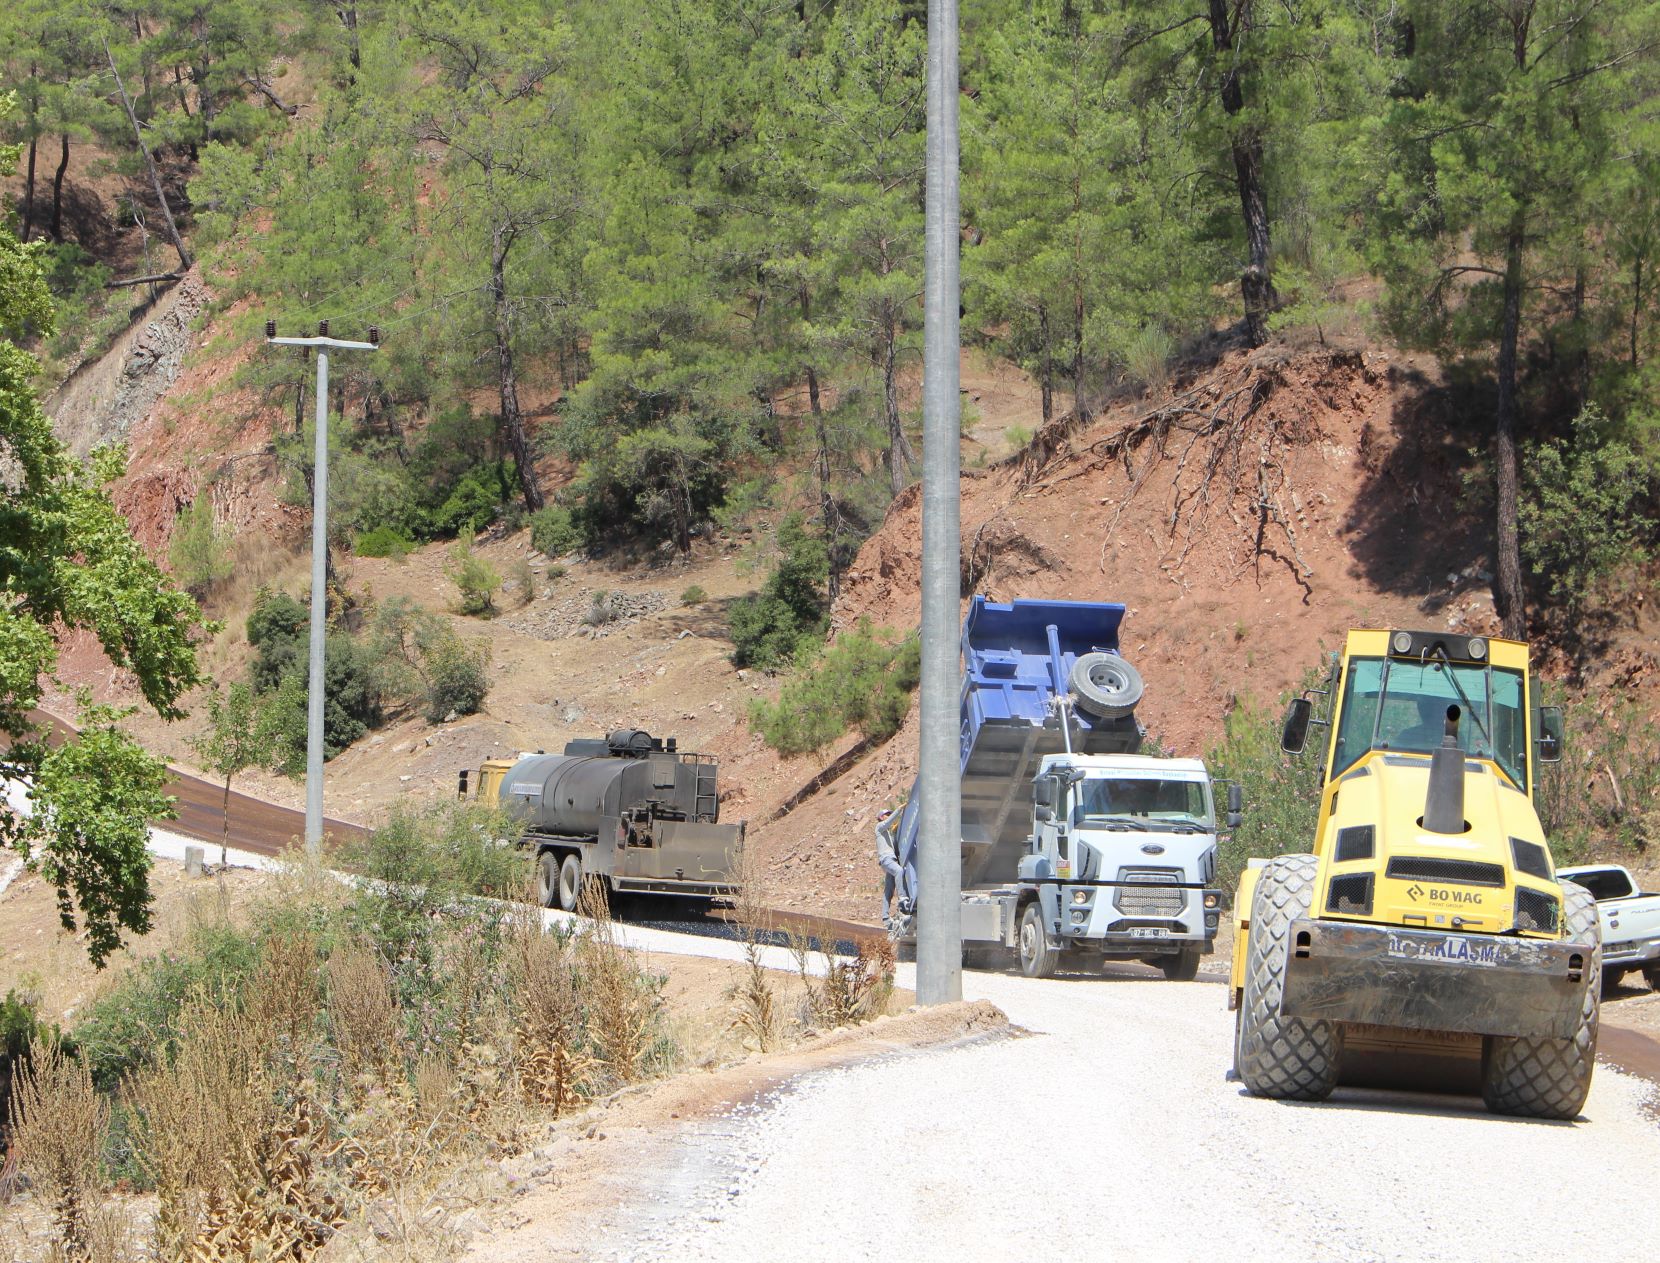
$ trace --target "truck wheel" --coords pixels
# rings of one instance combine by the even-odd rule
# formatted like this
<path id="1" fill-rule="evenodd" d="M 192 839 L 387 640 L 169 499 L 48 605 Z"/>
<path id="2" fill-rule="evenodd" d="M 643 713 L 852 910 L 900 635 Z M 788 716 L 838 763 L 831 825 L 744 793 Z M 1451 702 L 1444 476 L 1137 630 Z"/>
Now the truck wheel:
<path id="1" fill-rule="evenodd" d="M 1054 975 L 1058 966 L 1059 952 L 1048 944 L 1040 903 L 1034 900 L 1026 904 L 1021 917 L 1019 937 L 1019 957 L 1023 975 L 1033 978 L 1049 978 Z"/>
<path id="2" fill-rule="evenodd" d="M 1166 979 L 1172 981 L 1192 981 L 1197 977 L 1200 961 L 1200 953 L 1198 947 L 1184 947 L 1177 954 L 1165 956 L 1159 959 L 1158 963 Z"/>
<path id="3" fill-rule="evenodd" d="M 1310 910 L 1318 861 L 1314 855 L 1291 855 L 1270 860 L 1261 872 L 1253 900 L 1237 1055 L 1240 1077 L 1250 1094 L 1274 1099 L 1314 1101 L 1326 1098 L 1337 1082 L 1341 1055 L 1341 1032 L 1335 1024 L 1284 1017 L 1280 1010 L 1289 955 L 1291 923 Z"/>
<path id="4" fill-rule="evenodd" d="M 1607 998 L 1617 992 L 1626 972 L 1623 968 L 1611 967 L 1603 970 L 1601 976 L 1601 989 L 1603 997 Z"/>
<path id="5" fill-rule="evenodd" d="M 559 869 L 557 896 L 559 908 L 568 912 L 577 912 L 583 888 L 583 875 L 581 858 L 577 853 L 572 852 L 565 855 Z"/>
<path id="6" fill-rule="evenodd" d="M 1660 965 L 1654 965 L 1644 970 L 1644 978 L 1654 992 L 1660 992 Z"/>
<path id="7" fill-rule="evenodd" d="M 1095 652 L 1077 658 L 1068 683 L 1079 708 L 1101 719 L 1116 719 L 1130 715 L 1143 695 L 1144 687 L 1138 670 L 1116 653 Z"/>
<path id="8" fill-rule="evenodd" d="M 559 872 L 560 868 L 559 856 L 551 850 L 545 850 L 538 855 L 536 874 L 536 892 L 540 905 L 545 908 L 555 907 L 558 901 Z"/>
<path id="9" fill-rule="evenodd" d="M 1569 939 L 1581 941 L 1589 937 L 1596 944 L 1585 968 L 1579 1022 L 1572 1036 L 1562 1039 L 1493 1036 L 1487 1043 L 1482 1068 L 1482 1095 L 1489 1108 L 1498 1113 L 1568 1121 L 1578 1116 L 1588 1093 L 1595 1060 L 1601 984 L 1601 946 L 1594 900 L 1588 891 L 1570 882 L 1563 882 L 1564 912 Z"/>

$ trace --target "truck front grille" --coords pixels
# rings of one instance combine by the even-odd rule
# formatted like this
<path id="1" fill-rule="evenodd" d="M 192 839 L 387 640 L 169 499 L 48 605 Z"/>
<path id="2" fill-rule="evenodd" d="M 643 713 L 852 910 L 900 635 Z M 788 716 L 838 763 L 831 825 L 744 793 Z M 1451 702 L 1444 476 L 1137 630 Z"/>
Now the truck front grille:
<path id="1" fill-rule="evenodd" d="M 1439 857 L 1397 857 L 1390 860 L 1387 869 L 1387 876 L 1393 879 L 1499 887 L 1505 884 L 1505 872 L 1501 865 L 1489 863 Z"/>
<path id="2" fill-rule="evenodd" d="M 1120 870 L 1119 881 L 1130 884 L 1115 888 L 1114 905 L 1128 916 L 1173 917 L 1182 912 L 1185 904 L 1184 891 L 1173 887 L 1182 880 L 1182 872 L 1178 869 L 1159 868 L 1153 869 L 1125 868 Z M 1137 885 L 1144 885 L 1146 889 L 1138 889 Z"/>

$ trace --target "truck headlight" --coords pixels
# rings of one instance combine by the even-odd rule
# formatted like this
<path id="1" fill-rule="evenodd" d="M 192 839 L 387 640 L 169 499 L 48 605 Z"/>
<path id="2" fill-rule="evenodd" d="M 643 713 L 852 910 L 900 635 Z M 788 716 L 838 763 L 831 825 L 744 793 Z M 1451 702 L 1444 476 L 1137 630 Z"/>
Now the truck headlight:
<path id="1" fill-rule="evenodd" d="M 1075 905 L 1083 905 L 1089 903 L 1091 898 L 1092 892 L 1086 889 L 1074 889 L 1071 893 L 1071 902 Z"/>
<path id="2" fill-rule="evenodd" d="M 1203 899 L 1203 907 L 1207 909 L 1214 909 L 1219 907 L 1219 893 L 1215 892 L 1206 892 Z"/>
<path id="3" fill-rule="evenodd" d="M 1087 920 L 1088 914 L 1088 909 L 1074 909 L 1071 913 L 1071 920 L 1074 925 L 1082 925 Z"/>

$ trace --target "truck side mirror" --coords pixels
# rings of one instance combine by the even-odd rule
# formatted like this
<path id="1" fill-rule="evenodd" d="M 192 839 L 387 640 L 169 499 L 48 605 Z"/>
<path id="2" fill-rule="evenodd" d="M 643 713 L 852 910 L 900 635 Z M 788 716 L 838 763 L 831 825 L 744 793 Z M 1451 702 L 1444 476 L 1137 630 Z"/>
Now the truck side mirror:
<path id="1" fill-rule="evenodd" d="M 1035 806 L 1035 817 L 1038 822 L 1042 823 L 1046 823 L 1054 819 L 1054 811 L 1048 804 L 1040 803 Z"/>
<path id="2" fill-rule="evenodd" d="M 1540 709 L 1540 735 L 1538 739 L 1539 755 L 1540 762 L 1553 763 L 1560 761 L 1564 739 L 1563 730 L 1563 716 L 1560 706 L 1545 706 Z"/>
<path id="3" fill-rule="evenodd" d="M 1054 819 L 1058 787 L 1057 783 L 1053 777 L 1045 776 L 1034 781 L 1034 807 L 1036 819 L 1041 822 L 1047 822 Z"/>
<path id="4" fill-rule="evenodd" d="M 1299 697 L 1292 701 L 1287 711 L 1282 730 L 1281 747 L 1284 752 L 1291 754 L 1301 754 L 1306 746 L 1309 726 L 1312 720 L 1312 704 L 1307 697 Z"/>
<path id="5" fill-rule="evenodd" d="M 1227 803 L 1226 824 L 1229 829 L 1238 828 L 1242 822 L 1242 815 L 1244 802 L 1242 786 L 1236 782 L 1230 782 L 1227 791 Z"/>

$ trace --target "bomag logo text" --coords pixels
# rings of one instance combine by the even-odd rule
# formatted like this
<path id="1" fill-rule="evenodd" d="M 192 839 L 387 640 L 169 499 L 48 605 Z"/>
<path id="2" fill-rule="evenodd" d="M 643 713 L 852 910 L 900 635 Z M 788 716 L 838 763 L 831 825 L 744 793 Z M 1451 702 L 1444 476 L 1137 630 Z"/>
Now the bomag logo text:
<path id="1" fill-rule="evenodd" d="M 1415 883 L 1406 893 L 1415 902 L 1427 901 L 1432 903 L 1451 904 L 1479 904 L 1482 898 L 1478 892 L 1432 887 L 1424 887 Z"/>

